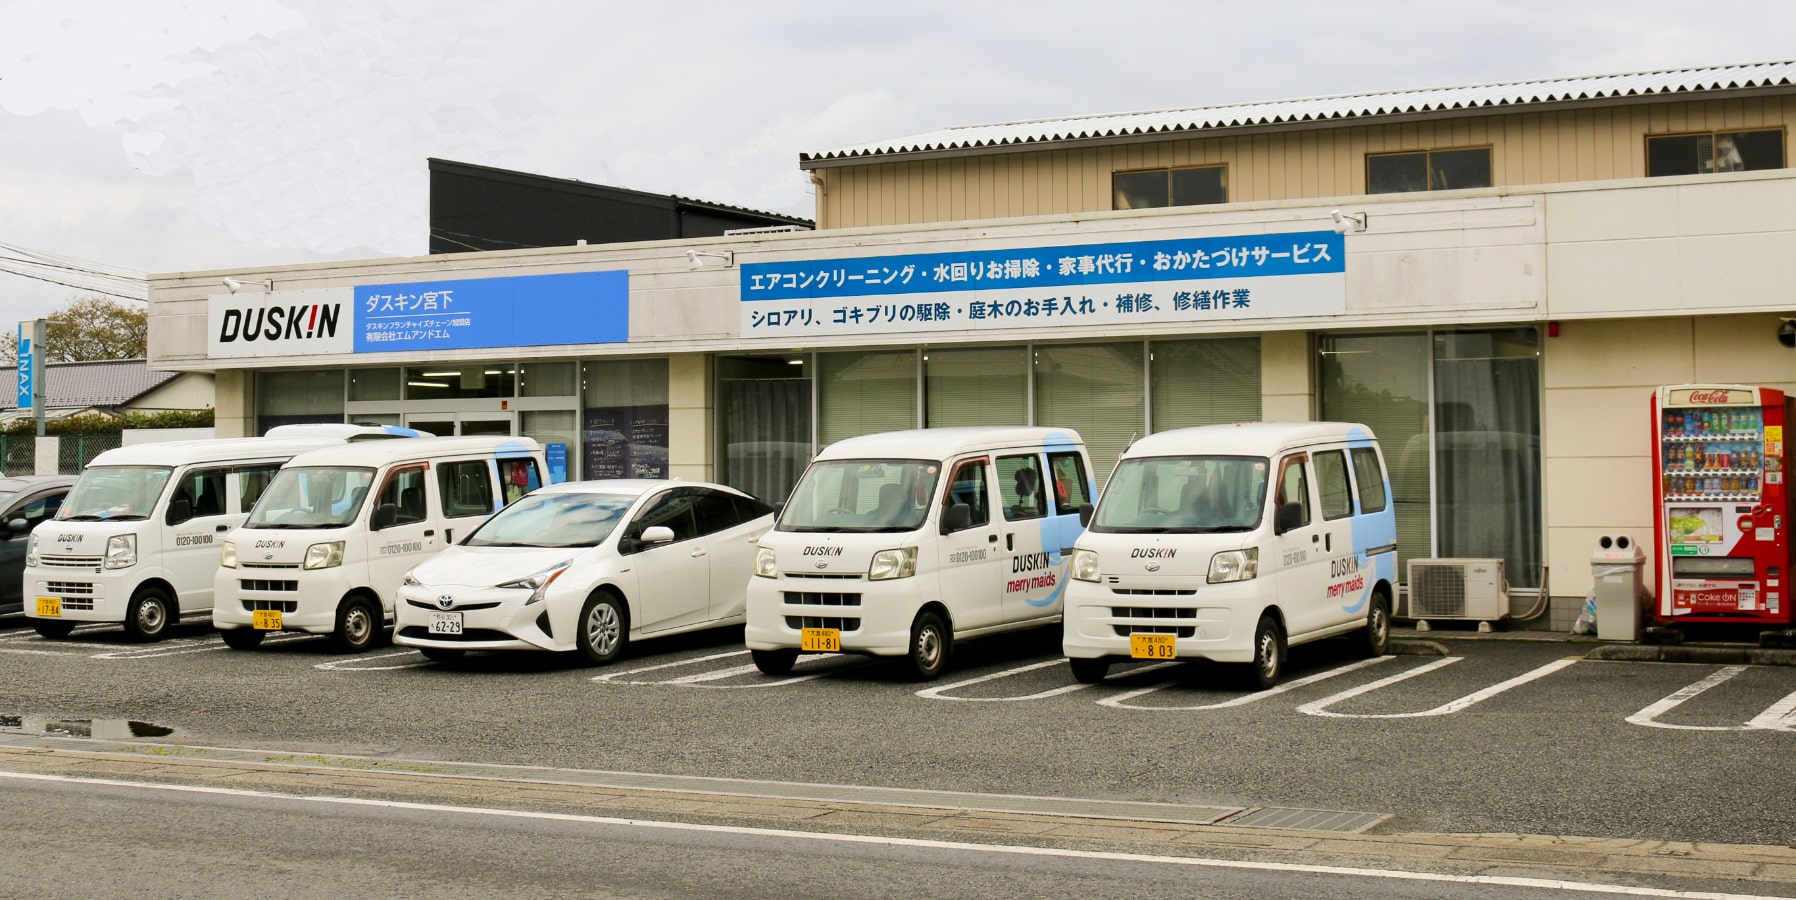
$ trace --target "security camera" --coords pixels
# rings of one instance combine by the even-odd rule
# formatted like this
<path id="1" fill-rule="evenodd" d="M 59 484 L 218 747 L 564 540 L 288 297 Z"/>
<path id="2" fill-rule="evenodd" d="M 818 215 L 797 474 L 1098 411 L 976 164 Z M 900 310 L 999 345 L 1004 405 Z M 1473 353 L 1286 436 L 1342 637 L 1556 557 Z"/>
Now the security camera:
<path id="1" fill-rule="evenodd" d="M 1362 231 L 1366 228 L 1367 216 L 1364 212 L 1350 214 L 1336 208 L 1330 214 L 1333 221 L 1333 230 L 1343 234 L 1353 231 Z"/>
<path id="2" fill-rule="evenodd" d="M 1781 318 L 1777 333 L 1778 340 L 1784 347 L 1796 348 L 1796 318 Z"/>

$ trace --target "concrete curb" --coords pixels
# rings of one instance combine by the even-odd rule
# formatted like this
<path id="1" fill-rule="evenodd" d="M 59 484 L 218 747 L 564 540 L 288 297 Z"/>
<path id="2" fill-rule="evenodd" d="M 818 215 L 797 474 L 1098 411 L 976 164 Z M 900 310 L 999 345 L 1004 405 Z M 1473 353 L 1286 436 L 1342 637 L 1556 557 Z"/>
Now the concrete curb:
<path id="1" fill-rule="evenodd" d="M 1796 650 L 1776 648 L 1726 647 L 1706 647 L 1702 646 L 1616 644 L 1597 647 L 1583 657 L 1592 660 L 1618 661 L 1787 666 L 1796 666 Z"/>
<path id="2" fill-rule="evenodd" d="M 1429 640 L 1404 640 L 1392 639 L 1388 642 L 1387 650 L 1390 655 L 1443 657 L 1449 655 L 1448 648 L 1442 642 Z"/>

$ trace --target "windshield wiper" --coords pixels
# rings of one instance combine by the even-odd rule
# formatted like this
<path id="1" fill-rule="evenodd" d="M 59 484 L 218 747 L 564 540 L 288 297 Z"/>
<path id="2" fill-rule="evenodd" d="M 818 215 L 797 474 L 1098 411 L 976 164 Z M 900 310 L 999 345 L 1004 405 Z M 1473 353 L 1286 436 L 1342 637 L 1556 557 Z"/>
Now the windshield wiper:
<path id="1" fill-rule="evenodd" d="M 94 521 L 101 520 L 102 516 L 87 514 L 73 515 L 59 518 L 58 521 Z"/>

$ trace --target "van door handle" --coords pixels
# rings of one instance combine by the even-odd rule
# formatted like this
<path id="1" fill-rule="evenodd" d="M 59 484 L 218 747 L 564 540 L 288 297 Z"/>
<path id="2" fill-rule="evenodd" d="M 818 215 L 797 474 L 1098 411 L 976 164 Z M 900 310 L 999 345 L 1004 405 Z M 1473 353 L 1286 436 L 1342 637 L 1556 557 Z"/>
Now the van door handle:
<path id="1" fill-rule="evenodd" d="M 703 548 L 693 550 L 690 556 L 693 558 L 698 558 L 703 557 L 707 554 Z"/>
<path id="2" fill-rule="evenodd" d="M 997 534 L 993 533 L 988 535 L 988 543 L 995 543 L 999 540 Z"/>
<path id="3" fill-rule="evenodd" d="M 1005 539 L 1006 547 L 1007 551 L 1014 551 L 1014 534 L 1006 534 Z"/>
<path id="4" fill-rule="evenodd" d="M 1332 533 L 1328 533 L 1324 535 L 1325 550 L 1332 553 Z"/>
<path id="5" fill-rule="evenodd" d="M 231 526 L 227 524 L 223 524 L 216 526 L 215 531 L 218 533 L 223 533 L 230 530 Z"/>
<path id="6" fill-rule="evenodd" d="M 444 528 L 445 544 L 453 544 L 452 529 Z"/>
<path id="7" fill-rule="evenodd" d="M 423 532 L 423 537 L 429 537 L 434 536 L 435 533 L 434 529 L 428 529 Z"/>
<path id="8" fill-rule="evenodd" d="M 1321 542 L 1321 534 L 1312 534 L 1312 543 Z"/>

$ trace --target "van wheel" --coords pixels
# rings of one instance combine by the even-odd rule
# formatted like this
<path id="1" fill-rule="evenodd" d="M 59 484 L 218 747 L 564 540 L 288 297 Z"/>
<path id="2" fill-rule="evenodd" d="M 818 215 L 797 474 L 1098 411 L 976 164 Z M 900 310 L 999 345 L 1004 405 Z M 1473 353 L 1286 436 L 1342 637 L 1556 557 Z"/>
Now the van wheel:
<path id="1" fill-rule="evenodd" d="M 751 650 L 751 657 L 758 670 L 768 676 L 782 676 L 788 674 L 794 666 L 799 653 L 797 649 L 786 648 L 774 650 Z"/>
<path id="2" fill-rule="evenodd" d="M 251 628 L 238 628 L 222 630 L 221 636 L 225 644 L 233 650 L 251 650 L 257 648 L 263 643 L 265 632 Z"/>
<path id="3" fill-rule="evenodd" d="M 33 618 L 33 629 L 42 637 L 48 639 L 59 639 L 64 638 L 71 634 L 76 624 L 72 621 L 49 619 Z"/>
<path id="4" fill-rule="evenodd" d="M 341 652 L 358 653 L 366 651 L 376 643 L 383 626 L 380 612 L 368 598 L 359 595 L 347 599 L 340 605 L 332 638 L 335 648 Z"/>
<path id="5" fill-rule="evenodd" d="M 609 664 L 620 654 L 628 639 L 626 616 L 618 599 L 610 594 L 598 593 L 589 598 L 583 607 L 578 623 L 576 638 L 577 647 L 590 663 L 597 665 Z"/>
<path id="6" fill-rule="evenodd" d="M 416 648 L 426 659 L 440 663 L 451 663 L 461 660 L 465 655 L 467 651 L 460 648 L 421 647 Z"/>
<path id="7" fill-rule="evenodd" d="M 1384 656 L 1387 652 L 1390 632 L 1389 604 L 1383 593 L 1379 592 L 1374 594 L 1369 603 L 1366 626 L 1356 634 L 1356 647 L 1362 656 L 1372 658 Z"/>
<path id="8" fill-rule="evenodd" d="M 914 679 L 921 681 L 935 680 L 944 670 L 952 648 L 952 637 L 940 615 L 932 611 L 926 611 L 919 614 L 912 626 L 909 652 L 907 657 Z"/>
<path id="9" fill-rule="evenodd" d="M 1254 658 L 1250 665 L 1249 682 L 1253 690 L 1266 690 L 1276 685 L 1283 675 L 1286 652 L 1285 638 L 1276 619 L 1269 615 L 1262 616 L 1256 628 L 1254 640 Z"/>
<path id="10" fill-rule="evenodd" d="M 1072 673 L 1077 682 L 1084 684 L 1097 684 L 1102 682 L 1107 675 L 1110 664 L 1108 660 L 1100 658 L 1094 659 L 1069 658 L 1069 662 Z"/>
<path id="11" fill-rule="evenodd" d="M 156 642 L 164 636 L 172 618 L 172 604 L 164 591 L 155 587 L 146 587 L 139 590 L 128 605 L 124 622 L 125 631 L 132 639 L 142 642 Z"/>

